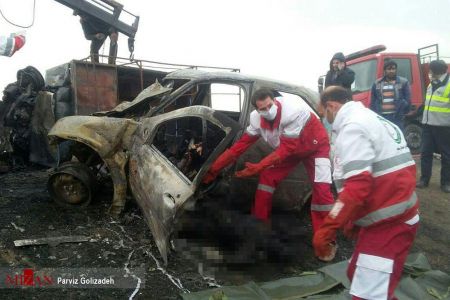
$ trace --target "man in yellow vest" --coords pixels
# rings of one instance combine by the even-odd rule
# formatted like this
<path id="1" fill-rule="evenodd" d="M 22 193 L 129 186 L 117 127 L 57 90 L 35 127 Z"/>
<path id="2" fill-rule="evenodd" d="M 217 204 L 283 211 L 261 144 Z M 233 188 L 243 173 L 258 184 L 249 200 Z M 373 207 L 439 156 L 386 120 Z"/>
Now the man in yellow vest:
<path id="1" fill-rule="evenodd" d="M 448 67 L 444 60 L 434 60 L 429 64 L 431 81 L 427 89 L 426 97 L 422 121 L 423 126 L 422 141 L 421 166 L 421 176 L 416 185 L 419 188 L 424 188 L 428 186 L 432 169 L 433 153 L 438 151 L 441 155 L 441 190 L 450 194 L 450 82 L 449 78 L 450 76 L 447 72 Z"/>

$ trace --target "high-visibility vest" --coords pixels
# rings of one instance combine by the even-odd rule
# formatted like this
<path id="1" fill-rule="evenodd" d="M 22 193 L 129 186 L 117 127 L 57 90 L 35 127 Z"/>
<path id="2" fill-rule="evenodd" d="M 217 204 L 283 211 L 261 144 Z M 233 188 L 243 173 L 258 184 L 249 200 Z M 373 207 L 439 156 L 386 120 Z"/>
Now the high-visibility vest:
<path id="1" fill-rule="evenodd" d="M 437 126 L 450 126 L 450 85 L 449 74 L 443 82 L 447 81 L 446 85 L 442 85 L 433 92 L 432 89 L 432 84 L 430 83 L 427 89 L 426 98 L 424 105 L 424 109 L 422 121 L 423 124 Z"/>

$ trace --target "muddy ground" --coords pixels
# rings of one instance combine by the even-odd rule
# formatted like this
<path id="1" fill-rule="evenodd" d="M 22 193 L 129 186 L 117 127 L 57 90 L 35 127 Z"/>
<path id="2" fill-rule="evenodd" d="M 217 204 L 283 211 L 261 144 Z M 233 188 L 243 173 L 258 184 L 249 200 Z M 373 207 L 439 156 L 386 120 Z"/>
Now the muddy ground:
<path id="1" fill-rule="evenodd" d="M 212 268 L 195 259 L 186 257 L 185 253 L 172 253 L 169 258 L 169 264 L 166 269 L 159 268 L 158 264 L 163 265 L 156 246 L 137 206 L 130 201 L 124 214 L 118 219 L 113 219 L 106 214 L 110 195 L 108 191 L 100 191 L 101 196 L 88 209 L 75 211 L 61 208 L 52 202 L 46 191 L 47 170 L 21 169 L 0 176 L 0 267 L 29 267 L 34 269 L 67 267 L 76 268 L 99 268 L 106 267 L 118 269 L 140 267 L 145 268 L 145 287 L 140 289 L 133 299 L 179 299 L 179 293 L 183 291 L 195 291 L 218 285 L 242 284 L 250 280 L 265 281 L 298 274 L 304 271 L 313 270 L 324 265 L 313 257 L 311 245 L 311 229 L 307 214 L 299 215 L 302 220 L 299 225 L 304 235 L 298 246 L 298 255 L 288 263 L 252 264 L 244 266 L 223 268 L 223 266 Z M 450 195 L 440 191 L 438 181 L 438 171 L 437 164 L 441 162 L 435 162 L 434 175 L 429 189 L 418 191 L 421 202 L 421 226 L 413 250 L 425 252 L 434 268 L 450 273 L 449 251 L 450 247 Z M 0 299 L 16 299 L 20 297 L 35 299 L 128 299 L 136 289 L 59 289 L 27 288 L 25 289 L 0 289 Z M 87 235 L 91 241 L 79 243 L 69 243 L 52 246 L 47 245 L 16 248 L 12 241 L 19 239 L 62 236 L 69 235 Z M 352 243 L 340 238 L 337 261 L 350 258 Z"/>

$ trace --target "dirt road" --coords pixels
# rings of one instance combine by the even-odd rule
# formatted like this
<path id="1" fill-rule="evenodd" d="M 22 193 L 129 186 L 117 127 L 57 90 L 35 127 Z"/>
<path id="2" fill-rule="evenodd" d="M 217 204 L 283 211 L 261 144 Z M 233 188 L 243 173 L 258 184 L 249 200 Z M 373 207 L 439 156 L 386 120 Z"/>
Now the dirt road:
<path id="1" fill-rule="evenodd" d="M 311 237 L 309 221 L 306 216 L 301 224 L 306 233 L 297 258 L 289 264 L 252 265 L 230 271 L 216 270 L 215 279 L 207 278 L 212 271 L 182 254 L 171 254 L 167 269 L 160 268 L 162 261 L 155 244 L 138 208 L 130 202 L 123 217 L 115 220 L 106 214 L 110 195 L 107 191 L 101 192 L 102 196 L 87 209 L 76 211 L 63 209 L 55 205 L 50 199 L 46 191 L 47 174 L 45 170 L 22 170 L 0 176 L 0 268 L 7 267 L 32 268 L 96 268 L 107 267 L 122 270 L 126 268 L 143 267 L 145 271 L 145 287 L 138 290 L 134 299 L 178 299 L 179 292 L 201 290 L 217 284 L 239 284 L 251 280 L 268 280 L 294 275 L 306 270 L 312 270 L 324 265 L 313 258 L 310 241 Z M 417 190 L 421 201 L 421 226 L 413 250 L 425 252 L 433 267 L 450 273 L 449 251 L 450 247 L 450 208 L 450 195 L 440 192 L 438 182 L 438 168 L 435 167 L 432 183 L 427 190 Z M 0 299 L 15 299 L 22 297 L 37 299 L 54 299 L 59 298 L 80 299 L 128 299 L 136 289 L 132 287 L 128 289 L 45 289 L 41 288 L 11 289 L 0 289 Z M 18 248 L 14 247 L 13 241 L 18 239 L 63 236 L 70 235 L 87 235 L 91 241 L 80 243 L 70 243 L 53 246 L 46 245 Z M 351 254 L 352 242 L 339 239 L 340 248 L 337 260 L 348 259 Z M 198 273 L 203 270 L 203 276 Z"/>
<path id="2" fill-rule="evenodd" d="M 440 191 L 440 161 L 434 158 L 433 172 L 429 188 L 416 190 L 420 201 L 420 225 L 417 237 L 412 251 L 420 251 L 425 253 L 433 268 L 439 269 L 450 275 L 450 194 Z M 418 165 L 418 176 L 420 173 L 420 158 L 415 158 Z"/>

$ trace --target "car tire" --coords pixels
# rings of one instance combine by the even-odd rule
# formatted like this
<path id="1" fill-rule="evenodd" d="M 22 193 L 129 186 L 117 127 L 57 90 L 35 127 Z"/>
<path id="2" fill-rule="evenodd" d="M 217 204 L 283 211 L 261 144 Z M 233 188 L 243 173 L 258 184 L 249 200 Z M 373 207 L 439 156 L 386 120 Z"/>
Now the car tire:
<path id="1" fill-rule="evenodd" d="M 419 154 L 421 149 L 422 141 L 422 128 L 420 124 L 416 123 L 410 123 L 405 126 L 404 135 L 408 146 L 412 154 Z"/>
<path id="2" fill-rule="evenodd" d="M 83 208 L 89 205 L 92 199 L 96 184 L 96 179 L 91 169 L 82 163 L 69 161 L 56 168 L 50 175 L 47 184 L 48 191 L 52 199 L 60 206 L 67 208 Z"/>

